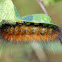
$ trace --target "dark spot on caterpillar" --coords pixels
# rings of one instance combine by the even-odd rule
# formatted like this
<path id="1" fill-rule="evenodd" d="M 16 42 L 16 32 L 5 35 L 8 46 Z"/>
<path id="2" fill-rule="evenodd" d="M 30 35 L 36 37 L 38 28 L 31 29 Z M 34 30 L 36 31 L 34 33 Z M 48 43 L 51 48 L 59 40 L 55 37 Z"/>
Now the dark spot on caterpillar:
<path id="1" fill-rule="evenodd" d="M 46 41 L 47 42 L 51 40 L 53 40 L 57 38 L 58 38 L 58 37 L 60 33 L 60 29 L 57 27 L 52 27 L 54 26 L 50 27 L 49 25 L 41 24 L 42 23 L 38 24 L 32 23 L 27 23 L 23 22 L 25 23 L 16 23 L 16 25 L 9 24 L 5 24 L 1 26 L 1 34 L 3 38 L 9 41 L 24 41 L 25 42 L 30 41 L 28 42 L 33 41 L 45 42 Z"/>
<path id="2" fill-rule="evenodd" d="M 2 20 L 3 24 L 6 20 Z"/>

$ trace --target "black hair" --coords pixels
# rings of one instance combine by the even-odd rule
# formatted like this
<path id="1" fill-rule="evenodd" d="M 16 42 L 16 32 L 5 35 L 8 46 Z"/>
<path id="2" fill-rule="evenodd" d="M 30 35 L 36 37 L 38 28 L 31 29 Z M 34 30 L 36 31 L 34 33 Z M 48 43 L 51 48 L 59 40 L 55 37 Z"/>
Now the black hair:
<path id="1" fill-rule="evenodd" d="M 60 29 L 59 39 L 62 44 L 62 29 Z"/>

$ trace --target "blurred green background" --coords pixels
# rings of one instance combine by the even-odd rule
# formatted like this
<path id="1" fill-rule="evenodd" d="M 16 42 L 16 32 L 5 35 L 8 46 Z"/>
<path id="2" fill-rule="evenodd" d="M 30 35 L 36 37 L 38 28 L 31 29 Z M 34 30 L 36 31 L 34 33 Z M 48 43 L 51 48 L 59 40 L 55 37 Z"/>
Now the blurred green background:
<path id="1" fill-rule="evenodd" d="M 39 59 L 36 54 L 34 50 L 30 44 L 31 43 L 20 43 L 16 42 L 18 43 L 6 42 L 6 40 L 1 40 L 0 38 L 0 62 L 40 62 Z M 38 0 L 12 0 L 16 7 L 18 12 L 22 18 L 22 16 L 24 16 L 32 14 L 43 13 L 44 13 L 42 10 L 42 9 L 39 5 L 37 1 Z M 62 0 L 42 0 L 42 1 L 46 8 L 54 24 L 56 24 L 60 26 L 61 28 L 62 26 Z M 61 42 L 54 42 L 52 43 L 43 43 L 45 44 L 40 43 L 38 44 L 42 47 L 40 48 L 43 49 L 45 54 L 46 54 L 47 58 L 48 58 L 49 62 L 61 62 L 62 60 L 62 54 L 61 49 L 62 51 L 62 47 L 60 43 Z M 40 54 L 44 54 L 40 52 L 39 54 L 42 55 Z M 61 52 L 58 52 L 59 50 Z M 58 41 L 60 40 L 55 40 Z M 56 51 L 57 49 L 58 51 Z"/>
<path id="2" fill-rule="evenodd" d="M 18 12 L 20 15 L 21 16 L 30 15 L 30 14 L 43 13 L 42 9 L 39 5 L 37 1 L 38 0 L 12 0 L 16 7 Z M 53 23 L 58 25 L 62 27 L 62 0 L 42 0 L 42 1 L 44 4 L 53 22 Z"/>

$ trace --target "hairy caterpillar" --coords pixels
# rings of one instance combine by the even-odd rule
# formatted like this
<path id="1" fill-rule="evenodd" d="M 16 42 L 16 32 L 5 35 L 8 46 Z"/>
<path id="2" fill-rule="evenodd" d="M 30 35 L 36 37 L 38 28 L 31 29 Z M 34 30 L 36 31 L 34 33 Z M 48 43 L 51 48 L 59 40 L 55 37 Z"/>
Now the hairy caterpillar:
<path id="1" fill-rule="evenodd" d="M 21 41 L 25 42 L 29 41 L 27 42 L 33 41 L 46 42 L 53 40 L 57 38 L 58 38 L 59 34 L 60 34 L 60 30 L 59 27 L 56 27 L 47 25 L 47 26 L 41 23 L 42 24 L 28 23 L 18 23 L 14 25 L 8 24 L 4 24 L 1 28 L 1 34 L 3 38 L 9 41 L 20 41 L 21 43 Z"/>

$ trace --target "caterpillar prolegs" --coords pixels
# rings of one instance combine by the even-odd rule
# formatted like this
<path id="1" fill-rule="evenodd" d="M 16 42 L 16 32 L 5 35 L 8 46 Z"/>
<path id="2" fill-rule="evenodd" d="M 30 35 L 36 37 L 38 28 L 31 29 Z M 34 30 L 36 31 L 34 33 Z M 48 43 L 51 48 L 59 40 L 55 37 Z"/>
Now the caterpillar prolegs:
<path id="1" fill-rule="evenodd" d="M 58 38 L 58 37 L 60 33 L 60 29 L 58 27 L 48 26 L 50 25 L 45 26 L 44 24 L 40 24 L 28 23 L 18 23 L 14 25 L 8 24 L 4 24 L 1 28 L 1 34 L 3 38 L 9 41 L 18 41 L 23 42 L 21 41 L 26 42 L 36 41 L 41 42 L 47 42 L 55 39 Z"/>

